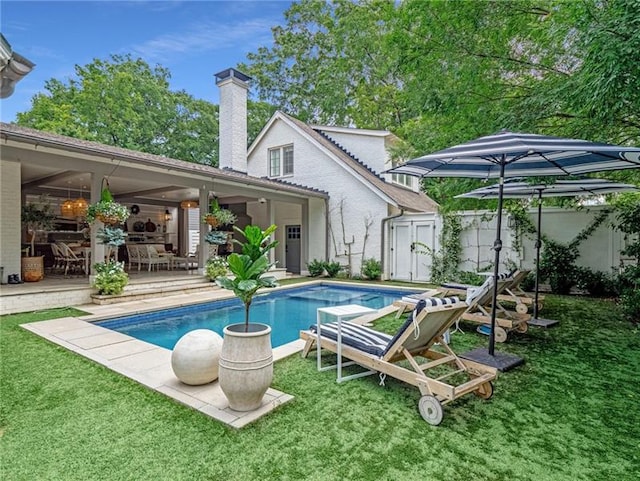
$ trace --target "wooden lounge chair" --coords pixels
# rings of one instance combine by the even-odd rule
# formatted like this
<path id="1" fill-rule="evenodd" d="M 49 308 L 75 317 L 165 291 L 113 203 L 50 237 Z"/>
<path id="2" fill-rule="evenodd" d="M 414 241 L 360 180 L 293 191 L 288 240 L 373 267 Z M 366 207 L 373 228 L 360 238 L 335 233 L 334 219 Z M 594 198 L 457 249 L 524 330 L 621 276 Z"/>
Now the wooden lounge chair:
<path id="1" fill-rule="evenodd" d="M 504 302 L 511 302 L 515 303 L 515 311 L 522 314 L 528 313 L 528 306 L 532 305 L 534 301 L 534 295 L 523 291 L 520 285 L 524 281 L 531 271 L 529 270 L 515 270 L 508 273 L 501 273 L 498 279 L 508 281 L 502 293 L 498 295 L 498 300 Z M 447 295 L 465 295 L 467 289 L 477 287 L 471 285 L 452 283 L 442 284 L 446 289 Z M 539 296 L 538 307 L 540 310 L 545 296 Z"/>
<path id="2" fill-rule="evenodd" d="M 472 392 L 484 399 L 490 398 L 493 393 L 492 381 L 498 376 L 496 369 L 471 361 L 459 358 L 443 340 L 443 335 L 468 306 L 457 298 L 421 299 L 406 321 L 394 336 L 388 335 L 349 321 L 321 324 L 319 341 L 321 348 L 337 353 L 374 373 L 380 373 L 381 385 L 387 375 L 417 387 L 422 395 L 418 404 L 420 415 L 431 425 L 439 425 L 443 417 L 443 405 Z M 318 326 L 313 326 L 309 331 L 301 331 L 301 336 L 306 342 L 302 355 L 306 357 L 318 339 Z M 454 385 L 448 383 L 454 376 L 463 381 Z M 368 373 L 360 373 L 343 379 L 361 376 Z M 440 350 L 432 349 L 437 342 Z M 424 358 L 425 363 L 417 358 Z M 338 338 L 342 341 L 339 347 Z"/>
<path id="3" fill-rule="evenodd" d="M 460 319 L 483 325 L 491 325 L 491 314 L 493 298 L 493 277 L 489 277 L 482 286 L 472 290 L 467 293 L 466 301 L 468 305 L 467 309 L 460 317 Z M 507 341 L 509 333 L 514 330 L 521 333 L 527 332 L 528 328 L 527 322 L 531 319 L 530 314 L 515 312 L 505 309 L 498 300 L 497 305 L 495 333 L 495 341 L 501 343 Z M 498 299 L 511 281 L 502 279 L 497 284 Z M 445 287 L 443 294 L 448 296 L 448 290 Z"/>

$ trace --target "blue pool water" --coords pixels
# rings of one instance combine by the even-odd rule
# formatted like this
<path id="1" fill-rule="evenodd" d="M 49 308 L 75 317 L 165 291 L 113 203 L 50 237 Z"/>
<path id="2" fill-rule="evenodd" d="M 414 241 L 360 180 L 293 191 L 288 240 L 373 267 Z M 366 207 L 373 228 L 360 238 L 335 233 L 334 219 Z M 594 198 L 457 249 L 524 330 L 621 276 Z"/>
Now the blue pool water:
<path id="1" fill-rule="evenodd" d="M 319 285 L 308 287 L 294 288 L 272 292 L 254 297 L 250 312 L 250 322 L 258 322 L 270 325 L 272 329 L 272 346 L 276 347 L 298 339 L 300 330 L 309 328 L 316 320 L 316 308 L 350 304 L 356 304 L 378 309 L 388 305 L 405 295 L 415 292 L 411 290 L 396 290 L 358 286 L 352 287 Z M 95 324 L 171 350 L 180 338 L 188 332 L 197 329 L 211 329 L 222 336 L 224 327 L 231 323 L 244 323 L 244 305 L 236 298 L 209 303 L 170 309 L 107 320 Z"/>

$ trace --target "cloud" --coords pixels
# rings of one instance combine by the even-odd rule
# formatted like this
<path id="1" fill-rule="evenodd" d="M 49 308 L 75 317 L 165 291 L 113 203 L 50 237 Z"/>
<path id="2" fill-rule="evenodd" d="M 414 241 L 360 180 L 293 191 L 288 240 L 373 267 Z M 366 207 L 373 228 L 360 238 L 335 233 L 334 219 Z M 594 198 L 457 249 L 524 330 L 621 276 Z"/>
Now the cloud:
<path id="1" fill-rule="evenodd" d="M 131 51 L 148 61 L 165 62 L 178 55 L 193 55 L 224 50 L 234 47 L 241 51 L 248 51 L 271 41 L 271 29 L 275 22 L 270 19 L 250 19 L 231 23 L 207 22 L 197 24 L 190 27 L 185 31 L 163 35 L 142 44 L 132 46 Z"/>

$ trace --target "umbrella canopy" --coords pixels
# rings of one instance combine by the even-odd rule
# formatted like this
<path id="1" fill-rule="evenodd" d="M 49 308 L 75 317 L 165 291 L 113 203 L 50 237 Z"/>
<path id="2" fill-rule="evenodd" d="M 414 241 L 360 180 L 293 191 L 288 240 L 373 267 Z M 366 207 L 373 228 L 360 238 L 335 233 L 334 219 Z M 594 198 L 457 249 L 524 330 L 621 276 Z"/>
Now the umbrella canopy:
<path id="1" fill-rule="evenodd" d="M 538 200 L 537 237 L 535 245 L 536 249 L 536 270 L 533 320 L 538 320 L 539 278 L 539 269 L 541 241 L 541 233 L 542 197 L 594 196 L 598 195 L 631 191 L 640 191 L 640 188 L 630 184 L 619 183 L 602 179 L 564 180 L 559 180 L 552 184 L 531 184 L 513 179 L 504 183 L 503 198 L 526 198 L 536 196 Z M 482 199 L 497 198 L 499 194 L 499 185 L 493 185 L 484 187 L 456 196 L 458 198 L 477 198 Z"/>
<path id="2" fill-rule="evenodd" d="M 497 233 L 493 247 L 495 251 L 494 278 L 498 276 L 501 249 L 502 245 L 500 237 L 504 178 L 509 177 L 558 176 L 619 169 L 640 168 L 640 147 L 625 147 L 593 142 L 532 134 L 503 131 L 496 134 L 479 138 L 475 140 L 414 159 L 386 172 L 424 177 L 450 177 L 499 178 Z M 503 362 L 495 356 L 495 330 L 497 283 L 494 283 L 493 300 L 488 355 L 482 362 L 490 363 L 503 370 L 518 363 L 507 360 Z"/>

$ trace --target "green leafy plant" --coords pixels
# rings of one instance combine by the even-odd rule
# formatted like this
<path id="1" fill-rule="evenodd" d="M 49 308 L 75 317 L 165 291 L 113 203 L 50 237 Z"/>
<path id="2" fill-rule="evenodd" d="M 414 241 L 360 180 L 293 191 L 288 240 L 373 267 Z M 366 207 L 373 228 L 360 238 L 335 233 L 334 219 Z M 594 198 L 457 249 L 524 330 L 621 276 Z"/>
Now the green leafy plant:
<path id="1" fill-rule="evenodd" d="M 228 264 L 225 258 L 220 256 L 213 256 L 206 261 L 205 268 L 205 276 L 211 281 L 215 281 L 219 277 L 226 275 L 228 271 Z"/>
<path id="2" fill-rule="evenodd" d="M 324 274 L 325 262 L 317 259 L 313 259 L 312 261 L 307 264 L 308 271 L 311 277 L 318 277 Z"/>
<path id="3" fill-rule="evenodd" d="M 616 296 L 620 293 L 617 288 L 617 280 L 611 275 L 601 271 L 592 271 L 591 269 L 583 267 L 577 267 L 577 281 L 576 286 L 580 289 L 586 290 L 591 296 L 600 297 Z"/>
<path id="4" fill-rule="evenodd" d="M 577 281 L 579 272 L 575 264 L 575 262 L 579 255 L 577 248 L 570 245 L 565 245 L 548 239 L 543 249 L 540 262 L 540 270 L 541 278 L 548 279 L 552 292 L 559 294 L 568 294 Z"/>
<path id="5" fill-rule="evenodd" d="M 129 217 L 130 213 L 129 208 L 115 201 L 109 189 L 108 182 L 104 178 L 103 183 L 104 186 L 101 191 L 101 198 L 99 202 L 89 205 L 87 209 L 86 220 L 91 223 L 98 219 L 105 224 L 114 224 L 123 223 Z"/>
<path id="6" fill-rule="evenodd" d="M 98 230 L 96 234 L 97 239 L 101 241 L 101 243 L 112 247 L 117 247 L 125 243 L 126 235 L 122 229 L 110 226 L 106 226 Z"/>
<path id="7" fill-rule="evenodd" d="M 363 261 L 362 271 L 362 275 L 368 279 L 375 280 L 379 280 L 382 274 L 382 267 L 380 261 L 374 258 L 370 258 Z"/>
<path id="8" fill-rule="evenodd" d="M 330 262 L 326 262 L 324 266 L 328 276 L 331 277 L 336 277 L 339 272 L 341 271 L 342 267 L 338 262 L 334 261 Z"/>
<path id="9" fill-rule="evenodd" d="M 205 241 L 210 244 L 218 245 L 222 245 L 227 243 L 227 232 L 221 231 L 213 230 L 208 232 L 205 236 Z"/>
<path id="10" fill-rule="evenodd" d="M 218 203 L 217 199 L 213 198 L 211 201 L 208 213 L 204 214 L 202 217 L 203 222 L 207 223 L 215 227 L 225 225 L 233 225 L 237 220 L 237 216 L 231 211 L 227 209 L 221 208 Z"/>
<path id="11" fill-rule="evenodd" d="M 40 230 L 46 230 L 51 228 L 56 217 L 51 205 L 46 196 L 41 196 L 38 203 L 27 203 L 22 206 L 21 215 L 21 219 L 27 230 L 30 234 L 30 255 L 35 256 L 35 242 L 36 232 Z"/>
<path id="12" fill-rule="evenodd" d="M 109 260 L 102 263 L 98 263 L 93 266 L 96 273 L 92 286 L 98 290 L 98 294 L 105 295 L 118 295 L 122 293 L 129 280 L 127 273 L 124 270 L 124 262 L 120 262 Z"/>
<path id="13" fill-rule="evenodd" d="M 263 277 L 272 266 L 267 257 L 267 253 L 278 245 L 278 241 L 271 241 L 270 237 L 277 227 L 273 225 L 263 231 L 257 226 L 249 225 L 243 230 L 235 226 L 235 230 L 245 238 L 244 243 L 234 238 L 234 243 L 241 247 L 241 254 L 233 253 L 227 259 L 229 271 L 233 274 L 233 278 L 223 276 L 216 278 L 216 283 L 221 287 L 232 291 L 245 304 L 245 333 L 249 328 L 249 313 L 253 297 L 260 288 L 278 287 L 275 277 L 269 276 Z"/>

